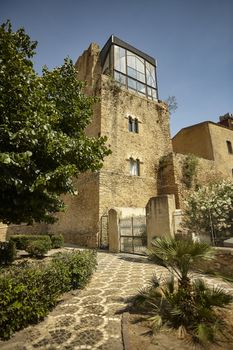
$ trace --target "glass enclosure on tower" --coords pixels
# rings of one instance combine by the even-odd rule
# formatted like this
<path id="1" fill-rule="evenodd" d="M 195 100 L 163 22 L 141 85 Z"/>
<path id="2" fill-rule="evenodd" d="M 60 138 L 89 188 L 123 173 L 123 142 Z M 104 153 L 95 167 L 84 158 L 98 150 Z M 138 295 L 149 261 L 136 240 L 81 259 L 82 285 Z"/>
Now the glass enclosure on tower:
<path id="1" fill-rule="evenodd" d="M 102 73 L 110 75 L 123 86 L 124 86 L 128 89 L 152 100 L 158 100 L 158 92 L 156 74 L 156 61 L 151 57 L 114 36 L 111 36 L 105 45 L 101 52 Z"/>

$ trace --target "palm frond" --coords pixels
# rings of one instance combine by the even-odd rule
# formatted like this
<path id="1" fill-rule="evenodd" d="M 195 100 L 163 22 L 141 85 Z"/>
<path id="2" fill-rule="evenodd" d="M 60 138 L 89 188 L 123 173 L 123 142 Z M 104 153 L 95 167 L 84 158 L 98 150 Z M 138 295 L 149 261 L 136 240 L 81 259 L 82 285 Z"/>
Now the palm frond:
<path id="1" fill-rule="evenodd" d="M 178 332 L 178 339 L 183 339 L 187 337 L 187 332 L 186 328 L 182 325 L 180 327 L 179 325 Z"/>
<path id="2" fill-rule="evenodd" d="M 169 271 L 173 270 L 179 277 L 183 276 L 187 276 L 190 269 L 192 263 L 196 261 L 204 260 L 213 258 L 214 254 L 214 249 L 207 244 L 202 242 L 194 242 L 191 240 L 178 240 L 171 238 L 163 237 L 165 238 L 157 238 L 152 241 L 152 248 L 148 252 L 149 258 L 156 263 L 167 268 Z"/>
<path id="3" fill-rule="evenodd" d="M 156 316 L 149 317 L 148 320 L 150 321 L 153 333 L 154 333 L 160 329 L 163 325 L 163 321 L 161 316 L 159 315 L 154 315 Z"/>
<path id="4" fill-rule="evenodd" d="M 228 293 L 225 292 L 224 289 L 218 286 L 209 287 L 202 279 L 196 279 L 192 284 L 193 290 L 196 296 L 196 300 L 199 304 L 201 303 L 203 307 L 206 307 L 211 308 L 215 306 L 220 307 L 224 307 L 230 304 L 233 300 L 233 296 Z"/>
<path id="5" fill-rule="evenodd" d="M 209 325 L 203 324 L 205 323 L 201 323 L 196 326 L 196 331 L 195 335 L 198 340 L 201 344 L 206 344 L 209 342 L 213 342 L 214 340 L 214 333 L 213 328 Z"/>

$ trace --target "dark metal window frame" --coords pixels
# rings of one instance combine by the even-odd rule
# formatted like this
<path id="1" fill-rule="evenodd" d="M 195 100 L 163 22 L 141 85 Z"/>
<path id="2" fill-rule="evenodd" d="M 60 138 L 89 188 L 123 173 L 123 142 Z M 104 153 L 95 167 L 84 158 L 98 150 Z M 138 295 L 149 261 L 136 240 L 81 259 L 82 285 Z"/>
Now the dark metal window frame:
<path id="1" fill-rule="evenodd" d="M 110 73 L 114 78 L 114 72 L 115 72 L 124 76 L 127 84 L 123 84 L 117 81 L 121 85 L 125 86 L 129 90 L 134 91 L 140 95 L 140 96 L 144 96 L 151 100 L 158 100 L 158 89 L 157 80 L 156 67 L 156 63 L 155 59 L 139 50 L 130 45 L 126 43 L 120 39 L 112 35 L 107 42 L 101 51 L 100 56 L 102 67 L 103 67 L 106 59 L 109 54 Z M 141 58 L 144 60 L 144 67 L 145 83 L 135 78 L 128 75 L 127 52 L 128 51 Z M 125 50 L 125 55 L 126 73 L 123 73 L 118 70 L 114 68 L 115 64 L 114 51 L 114 46 L 117 46 Z M 150 86 L 152 85 L 147 84 L 146 63 L 147 62 L 153 66 L 154 66 L 155 70 L 155 83 L 156 87 Z M 145 85 L 145 94 L 139 90 L 129 87 L 128 80 L 129 78 L 135 81 L 137 87 L 137 83 Z M 156 98 L 148 93 L 148 88 L 153 89 L 156 94 Z"/>

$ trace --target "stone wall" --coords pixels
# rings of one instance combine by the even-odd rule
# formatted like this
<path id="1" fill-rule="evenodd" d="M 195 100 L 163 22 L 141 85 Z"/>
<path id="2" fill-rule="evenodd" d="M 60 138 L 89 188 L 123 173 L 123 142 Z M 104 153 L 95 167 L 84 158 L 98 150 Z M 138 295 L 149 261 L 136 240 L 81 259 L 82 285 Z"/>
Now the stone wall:
<path id="1" fill-rule="evenodd" d="M 192 126 L 181 129 L 173 138 L 172 141 L 173 147 L 173 151 L 177 153 L 186 154 L 192 153 L 199 157 L 207 159 L 212 160 L 214 159 L 213 152 L 213 147 L 211 141 L 209 127 L 209 122 L 204 122 Z"/>
<path id="2" fill-rule="evenodd" d="M 0 241 L 2 241 L 9 240 L 9 239 L 12 235 L 19 234 L 40 234 L 47 233 L 48 231 L 48 225 L 46 224 L 35 223 L 34 225 L 20 224 L 22 225 L 5 225 L 1 223 L 0 224 Z"/>
<path id="3" fill-rule="evenodd" d="M 150 197 L 157 195 L 157 174 L 155 170 L 155 166 L 159 161 L 160 157 L 171 152 L 171 147 L 169 123 L 169 118 L 166 106 L 161 102 L 151 101 L 145 98 L 121 88 L 107 76 L 102 75 L 101 96 L 101 135 L 108 136 L 108 142 L 112 150 L 112 154 L 105 160 L 103 169 L 100 172 L 100 216 L 114 206 L 137 207 L 145 207 Z M 136 159 L 140 159 L 140 176 L 130 176 L 130 158 Z M 139 122 L 139 133 L 128 132 L 128 124 L 129 116 L 136 118 Z"/>
<path id="4" fill-rule="evenodd" d="M 205 272 L 210 272 L 226 274 L 229 276 L 233 276 L 233 249 L 231 248 L 216 247 L 215 259 L 207 261 L 197 264 L 197 267 Z"/>
<path id="5" fill-rule="evenodd" d="M 217 124 L 211 123 L 209 125 L 211 140 L 212 140 L 214 156 L 215 163 L 218 168 L 219 172 L 220 171 L 227 176 L 232 178 L 233 160 L 233 154 L 228 152 L 227 143 L 227 141 L 230 141 L 233 148 L 233 130 Z"/>
<path id="6" fill-rule="evenodd" d="M 211 182 L 225 178 L 227 176 L 221 172 L 215 162 L 215 161 L 208 160 L 203 158 L 197 158 L 198 162 L 197 167 L 197 174 L 193 179 L 191 188 L 187 188 L 187 186 L 183 180 L 183 165 L 187 156 L 182 154 L 176 153 L 170 153 L 164 160 L 162 166 L 158 171 L 159 177 L 158 186 L 158 190 L 159 194 L 174 194 L 176 199 L 176 207 L 183 209 L 185 200 L 189 192 L 193 190 L 198 186 L 208 184 Z"/>
<path id="7" fill-rule="evenodd" d="M 65 211 L 57 214 L 58 222 L 49 226 L 49 233 L 60 233 L 64 236 L 65 242 L 77 244 L 82 246 L 97 247 L 99 239 L 99 194 L 98 190 L 99 178 L 99 173 L 89 173 L 87 174 L 80 174 L 76 182 L 76 187 L 78 192 L 77 196 L 68 195 L 63 198 L 66 205 Z"/>

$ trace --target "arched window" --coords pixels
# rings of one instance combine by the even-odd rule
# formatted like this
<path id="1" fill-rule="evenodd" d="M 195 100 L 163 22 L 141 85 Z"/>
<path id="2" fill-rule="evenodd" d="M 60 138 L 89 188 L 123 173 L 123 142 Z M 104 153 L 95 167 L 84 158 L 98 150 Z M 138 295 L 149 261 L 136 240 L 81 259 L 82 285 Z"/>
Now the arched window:
<path id="1" fill-rule="evenodd" d="M 140 161 L 141 160 L 137 159 L 136 160 L 131 157 L 129 160 L 130 160 L 130 175 L 135 176 L 140 176 Z"/>
<path id="2" fill-rule="evenodd" d="M 132 118 L 130 115 L 128 118 L 128 129 L 130 132 L 139 133 L 139 123 L 137 118 Z"/>
<path id="3" fill-rule="evenodd" d="M 133 132 L 133 120 L 131 116 L 129 116 L 128 121 L 128 130 L 131 132 Z"/>

